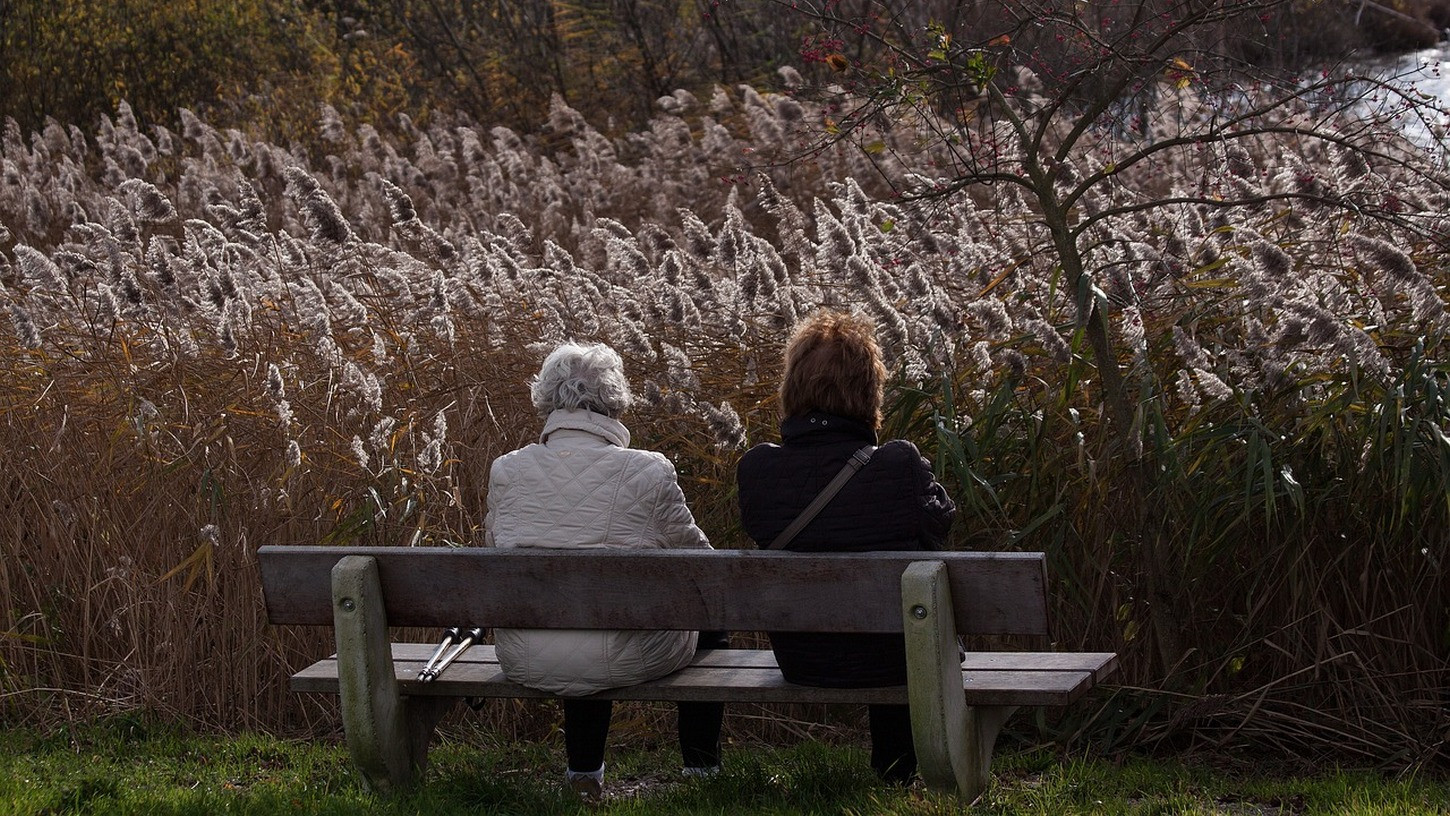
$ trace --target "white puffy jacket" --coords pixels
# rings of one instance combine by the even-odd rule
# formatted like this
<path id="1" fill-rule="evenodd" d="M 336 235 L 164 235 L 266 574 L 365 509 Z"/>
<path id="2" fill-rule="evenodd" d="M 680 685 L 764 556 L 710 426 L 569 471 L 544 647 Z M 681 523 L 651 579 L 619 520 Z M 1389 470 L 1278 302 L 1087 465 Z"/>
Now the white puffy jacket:
<path id="1" fill-rule="evenodd" d="M 673 463 L 657 452 L 629 449 L 630 433 L 620 421 L 585 410 L 558 410 L 548 416 L 539 441 L 495 459 L 491 467 L 484 538 L 488 546 L 559 548 L 710 548 L 707 538 L 696 525 L 679 487 Z M 564 696 L 579 696 L 660 677 L 689 664 L 696 647 L 696 631 L 539 630 L 497 629 L 495 635 L 498 658 L 505 674 L 512 682 Z"/>

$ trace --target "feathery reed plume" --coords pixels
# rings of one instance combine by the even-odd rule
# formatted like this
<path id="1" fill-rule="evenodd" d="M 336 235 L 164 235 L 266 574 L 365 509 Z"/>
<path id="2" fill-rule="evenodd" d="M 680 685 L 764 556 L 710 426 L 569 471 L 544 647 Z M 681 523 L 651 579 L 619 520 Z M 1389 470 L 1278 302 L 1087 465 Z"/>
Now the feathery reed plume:
<path id="1" fill-rule="evenodd" d="M 1230 174 L 1241 179 L 1251 179 L 1258 175 L 1258 170 L 1250 154 L 1238 141 L 1230 141 L 1225 148 L 1226 167 Z"/>
<path id="2" fill-rule="evenodd" d="M 693 368 L 693 364 L 688 355 L 677 347 L 668 343 L 661 343 L 661 348 L 664 358 L 668 380 L 671 389 L 694 393 L 699 390 L 701 383 Z"/>
<path id="3" fill-rule="evenodd" d="M 296 202 L 311 233 L 313 240 L 330 242 L 339 246 L 354 240 L 355 236 L 335 202 L 312 176 L 300 167 L 293 165 L 284 170 L 288 195 Z"/>
<path id="4" fill-rule="evenodd" d="M 1421 277 L 1413 260 L 1401 250 L 1385 241 L 1366 235 L 1357 233 L 1349 236 L 1349 243 L 1368 257 L 1376 271 L 1384 273 L 1396 286 L 1419 281 Z"/>
<path id="5" fill-rule="evenodd" d="M 1034 318 L 1024 322 L 1024 327 L 1031 331 L 1047 353 L 1059 362 L 1068 362 L 1071 358 L 1071 348 L 1054 326 L 1039 318 Z"/>
<path id="6" fill-rule="evenodd" d="M 968 305 L 967 312 L 982 326 L 982 334 L 989 339 L 1005 339 L 1010 336 L 1012 329 L 1012 321 L 1004 305 L 996 298 L 989 297 L 976 299 Z"/>
<path id="7" fill-rule="evenodd" d="M 1204 394 L 1213 399 L 1228 401 L 1234 398 L 1234 391 L 1215 374 L 1202 368 L 1194 368 L 1193 373 L 1197 384 Z"/>
<path id="8" fill-rule="evenodd" d="M 438 335 L 451 344 L 455 338 L 455 331 L 453 322 L 450 315 L 450 303 L 447 282 L 442 270 L 438 270 L 434 274 L 432 281 L 429 307 L 432 313 L 430 324 Z"/>
<path id="9" fill-rule="evenodd" d="M 385 179 L 379 179 L 378 183 L 383 191 L 388 204 L 391 217 L 394 224 L 399 225 L 418 221 L 418 214 L 411 198 L 400 187 Z"/>
<path id="10" fill-rule="evenodd" d="M 13 249 L 20 271 L 24 277 L 42 288 L 57 294 L 68 292 L 68 285 L 60 269 L 46 254 L 25 244 L 16 244 Z"/>
<path id="11" fill-rule="evenodd" d="M 1212 368 L 1212 363 L 1208 355 L 1194 338 L 1179 325 L 1173 325 L 1172 330 L 1173 345 L 1185 364 L 1197 370 L 1206 370 Z"/>
<path id="12" fill-rule="evenodd" d="M 42 341 L 41 335 L 29 313 L 20 304 L 12 303 L 9 307 L 9 313 L 17 338 L 23 347 L 30 349 L 37 349 L 41 347 Z"/>
<path id="13" fill-rule="evenodd" d="M 122 183 L 117 189 L 128 196 L 135 216 L 144 222 L 156 224 L 168 223 L 177 219 L 177 213 L 173 204 L 155 185 L 140 179 L 132 178 Z"/>
<path id="14" fill-rule="evenodd" d="M 730 403 L 723 400 L 717 404 L 703 404 L 703 411 L 707 426 L 718 447 L 727 450 L 739 450 L 744 448 L 747 440 L 744 426 L 738 414 Z"/>
<path id="15" fill-rule="evenodd" d="M 335 143 L 343 142 L 347 135 L 346 130 L 340 116 L 334 107 L 325 103 L 320 106 L 319 121 L 319 134 L 324 140 Z"/>

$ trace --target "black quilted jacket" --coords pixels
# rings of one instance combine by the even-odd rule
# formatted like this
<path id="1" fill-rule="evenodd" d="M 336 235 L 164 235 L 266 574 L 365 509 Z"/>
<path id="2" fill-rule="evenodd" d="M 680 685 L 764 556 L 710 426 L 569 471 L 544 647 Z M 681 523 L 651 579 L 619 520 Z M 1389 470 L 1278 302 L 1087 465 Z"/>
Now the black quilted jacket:
<path id="1" fill-rule="evenodd" d="M 910 441 L 895 440 L 879 446 L 870 460 L 820 513 L 785 549 L 798 552 L 907 550 L 941 550 L 956 511 L 941 485 L 935 481 L 929 464 Z M 876 443 L 873 430 L 858 422 L 821 412 L 784 421 L 781 426 L 782 444 L 761 444 L 746 452 L 738 467 L 740 513 L 745 531 L 762 549 L 784 530 L 838 472 L 856 449 Z M 862 687 L 905 683 L 904 641 L 900 635 L 855 635 L 771 632 L 772 646 L 786 680 L 805 685 L 837 687 Z"/>

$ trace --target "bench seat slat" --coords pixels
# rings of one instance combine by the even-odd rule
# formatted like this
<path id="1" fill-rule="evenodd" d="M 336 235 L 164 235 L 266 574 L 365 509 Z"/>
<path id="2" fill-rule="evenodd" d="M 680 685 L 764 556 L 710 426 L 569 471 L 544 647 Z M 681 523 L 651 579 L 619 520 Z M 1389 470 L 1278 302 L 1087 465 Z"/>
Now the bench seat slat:
<path id="1" fill-rule="evenodd" d="M 968 652 L 962 666 L 967 670 L 985 670 L 989 669 L 1002 671 L 1015 670 L 1079 671 L 1091 672 L 1095 684 L 1102 682 L 1118 668 L 1117 654 L 1113 653 L 1073 652 Z"/>
<path id="2" fill-rule="evenodd" d="M 1101 681 L 1117 669 L 1117 655 L 1112 653 L 1076 652 L 968 652 L 962 665 L 965 670 L 1087 671 L 1094 674 L 1095 681 Z M 698 666 L 777 668 L 775 657 L 769 649 L 731 649 L 700 652 L 691 665 Z M 411 662 L 420 669 L 436 648 L 436 644 L 398 642 L 393 644 L 394 663 Z M 495 647 L 489 643 L 471 647 L 454 663 L 497 663 Z"/>
<path id="3" fill-rule="evenodd" d="M 658 680 L 600 693 L 599 698 L 626 700 L 725 700 L 735 702 L 867 703 L 907 703 L 905 686 L 864 689 L 830 689 L 800 686 L 784 682 L 769 650 L 716 650 L 702 653 L 690 667 Z M 1114 655 L 1094 653 L 970 653 L 963 672 L 963 691 L 970 705 L 1064 705 L 1078 699 L 1115 665 Z M 554 696 L 506 681 L 491 646 L 472 647 L 448 668 L 442 678 L 428 683 L 418 683 L 415 677 L 435 648 L 432 644 L 394 644 L 395 672 L 405 695 L 546 698 Z M 299 692 L 338 693 L 336 658 L 319 661 L 293 676 L 292 689 Z"/>

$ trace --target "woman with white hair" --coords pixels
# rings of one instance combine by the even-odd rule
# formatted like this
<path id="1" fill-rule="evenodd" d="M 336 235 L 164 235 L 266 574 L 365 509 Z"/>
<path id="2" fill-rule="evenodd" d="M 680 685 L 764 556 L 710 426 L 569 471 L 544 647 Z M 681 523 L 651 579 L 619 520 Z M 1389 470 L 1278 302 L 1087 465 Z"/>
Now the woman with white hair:
<path id="1" fill-rule="evenodd" d="M 484 537 L 488 546 L 554 548 L 710 548 L 684 500 L 673 464 L 660 453 L 629 448 L 630 434 L 619 418 L 633 401 L 620 356 L 605 344 L 581 345 L 569 343 L 549 354 L 531 385 L 532 402 L 545 423 L 539 441 L 497 458 L 491 466 Z M 604 752 L 612 709 L 612 701 L 576 699 L 609 688 L 627 686 L 664 676 L 690 663 L 697 649 L 723 647 L 724 634 L 687 631 L 545 630 L 496 629 L 497 657 L 506 676 L 513 682 L 562 696 L 568 784 L 589 801 L 601 796 Z M 679 703 L 678 730 L 686 775 L 704 775 L 719 769 L 723 703 Z"/>

